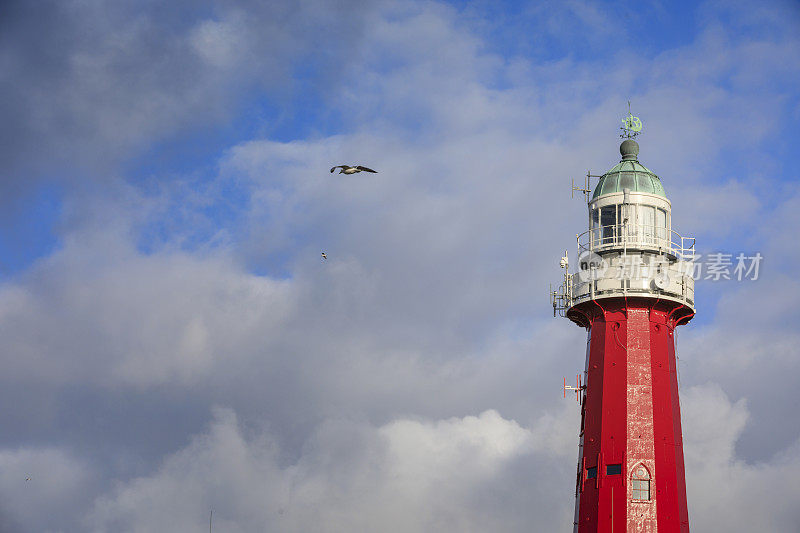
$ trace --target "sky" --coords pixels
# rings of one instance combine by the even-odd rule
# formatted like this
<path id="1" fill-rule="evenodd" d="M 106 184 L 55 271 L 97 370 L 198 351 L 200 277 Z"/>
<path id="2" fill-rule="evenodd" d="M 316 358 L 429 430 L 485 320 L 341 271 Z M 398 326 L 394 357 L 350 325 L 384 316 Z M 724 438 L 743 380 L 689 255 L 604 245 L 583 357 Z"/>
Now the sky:
<path id="1" fill-rule="evenodd" d="M 697 317 L 677 332 L 689 516 L 693 532 L 785 532 L 800 529 L 800 387 L 798 229 L 800 225 L 800 6 L 795 2 L 705 2 L 273 1 L 6 1 L 0 21 L 0 320 L 0 532 L 202 532 L 212 509 L 215 532 L 571 531 L 580 408 L 561 394 L 562 379 L 583 369 L 586 332 L 552 315 L 547 290 L 560 279 L 558 260 L 588 223 L 585 203 L 570 197 L 571 179 L 604 172 L 618 162 L 619 125 L 630 104 L 644 124 L 639 160 L 660 176 L 673 207 L 673 229 L 696 238 L 699 253 L 763 255 L 757 279 L 697 280 Z M 379 172 L 346 176 L 328 172 L 338 164 L 363 164 Z"/>

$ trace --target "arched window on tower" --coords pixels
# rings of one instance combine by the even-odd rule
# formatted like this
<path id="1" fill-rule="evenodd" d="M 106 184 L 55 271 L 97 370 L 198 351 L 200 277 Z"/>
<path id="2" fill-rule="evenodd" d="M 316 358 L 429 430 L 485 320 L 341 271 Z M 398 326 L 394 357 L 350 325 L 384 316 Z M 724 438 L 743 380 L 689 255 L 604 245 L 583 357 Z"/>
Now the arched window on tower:
<path id="1" fill-rule="evenodd" d="M 631 477 L 632 499 L 637 500 L 650 500 L 651 475 L 643 465 L 638 465 L 634 470 Z"/>

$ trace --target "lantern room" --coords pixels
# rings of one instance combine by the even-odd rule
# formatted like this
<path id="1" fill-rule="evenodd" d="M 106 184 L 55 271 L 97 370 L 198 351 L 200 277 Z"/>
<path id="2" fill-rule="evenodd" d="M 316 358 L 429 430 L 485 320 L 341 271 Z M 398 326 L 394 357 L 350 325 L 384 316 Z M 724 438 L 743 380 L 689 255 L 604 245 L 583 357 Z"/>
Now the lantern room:
<path id="1" fill-rule="evenodd" d="M 660 178 L 638 161 L 639 144 L 628 137 L 620 145 L 621 161 L 600 177 L 593 191 L 580 189 L 586 193 L 589 218 L 587 230 L 577 236 L 578 251 L 577 272 L 570 274 L 567 256 L 561 261 L 565 271 L 564 285 L 552 294 L 554 312 L 565 311 L 568 317 L 580 321 L 580 314 L 570 313 L 568 309 L 587 300 L 622 297 L 656 297 L 680 302 L 692 311 L 694 303 L 694 238 L 682 236 L 672 229 L 671 204 L 667 198 Z"/>
<path id="2" fill-rule="evenodd" d="M 626 139 L 620 146 L 622 161 L 601 176 L 588 203 L 589 217 L 588 248 L 600 254 L 624 246 L 630 249 L 647 249 L 669 254 L 673 247 L 670 216 L 671 205 L 665 194 L 661 181 L 658 176 L 638 162 L 639 144 L 631 139 Z"/>

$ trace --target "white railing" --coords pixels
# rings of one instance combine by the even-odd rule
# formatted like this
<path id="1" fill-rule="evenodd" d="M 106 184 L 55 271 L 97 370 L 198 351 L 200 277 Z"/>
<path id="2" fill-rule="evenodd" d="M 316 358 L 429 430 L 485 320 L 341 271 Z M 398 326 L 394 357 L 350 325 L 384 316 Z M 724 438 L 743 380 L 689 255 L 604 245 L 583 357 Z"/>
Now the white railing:
<path id="1" fill-rule="evenodd" d="M 691 237 L 684 237 L 672 230 L 659 226 L 628 223 L 624 224 L 604 226 L 591 229 L 577 235 L 579 257 L 587 252 L 600 253 L 611 250 L 625 249 L 650 250 L 674 256 L 679 260 L 691 261 L 695 254 L 695 239 Z"/>

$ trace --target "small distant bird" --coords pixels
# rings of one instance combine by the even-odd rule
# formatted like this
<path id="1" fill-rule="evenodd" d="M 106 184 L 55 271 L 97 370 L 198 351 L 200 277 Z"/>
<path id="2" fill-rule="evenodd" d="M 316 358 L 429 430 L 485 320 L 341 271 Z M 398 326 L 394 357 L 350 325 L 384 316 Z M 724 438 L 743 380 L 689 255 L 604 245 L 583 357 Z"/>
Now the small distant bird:
<path id="1" fill-rule="evenodd" d="M 377 173 L 377 171 L 371 169 L 363 166 L 357 166 L 339 165 L 331 168 L 330 171 L 332 174 L 336 168 L 340 168 L 340 173 L 348 174 L 353 174 L 358 173 L 364 171 L 372 173 Z"/>
<path id="2" fill-rule="evenodd" d="M 327 256 L 325 252 L 322 252 L 321 255 L 323 259 L 323 260 L 327 260 Z"/>

